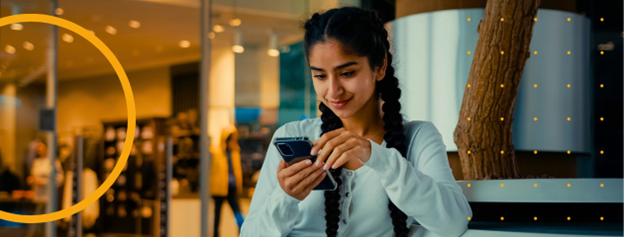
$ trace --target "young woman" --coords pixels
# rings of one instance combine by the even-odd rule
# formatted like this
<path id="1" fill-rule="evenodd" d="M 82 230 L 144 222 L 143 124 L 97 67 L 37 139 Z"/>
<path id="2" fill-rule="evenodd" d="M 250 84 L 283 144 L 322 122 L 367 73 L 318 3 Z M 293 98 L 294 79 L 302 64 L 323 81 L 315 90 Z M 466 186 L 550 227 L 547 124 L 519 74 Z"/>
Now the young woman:
<path id="1" fill-rule="evenodd" d="M 247 218 L 242 228 L 241 236 L 408 236 L 411 223 L 417 222 L 425 228 L 441 236 L 460 236 L 467 228 L 468 218 L 473 215 L 461 188 L 455 181 L 448 163 L 445 147 L 441 135 L 431 122 L 421 121 L 404 121 L 400 112 L 401 105 L 399 99 L 401 94 L 392 64 L 392 56 L 389 50 L 388 34 L 376 13 L 354 8 L 346 7 L 315 14 L 305 24 L 304 45 L 312 73 L 314 87 L 320 102 L 321 118 L 288 123 L 277 130 L 274 137 L 307 136 L 316 141 L 311 153 L 318 155 L 317 162 L 303 161 L 290 166 L 285 163 L 274 146 L 269 147 Z M 336 191 L 311 191 L 325 176 L 325 169 L 329 169 L 339 186 Z"/>

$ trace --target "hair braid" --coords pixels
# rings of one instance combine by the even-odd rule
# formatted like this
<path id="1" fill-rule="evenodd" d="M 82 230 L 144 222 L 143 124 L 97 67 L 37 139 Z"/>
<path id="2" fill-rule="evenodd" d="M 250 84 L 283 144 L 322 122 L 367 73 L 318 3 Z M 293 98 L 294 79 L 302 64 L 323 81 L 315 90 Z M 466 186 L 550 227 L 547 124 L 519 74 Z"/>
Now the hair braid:
<path id="1" fill-rule="evenodd" d="M 326 232 L 327 236 L 337 236 L 338 226 L 340 219 L 341 212 L 340 207 L 340 202 L 341 196 L 339 192 L 339 187 L 341 186 L 342 182 L 340 175 L 343 168 L 339 167 L 338 169 L 330 169 L 330 173 L 337 183 L 338 188 L 334 191 L 326 191 L 324 194 L 325 198 L 326 226 Z M 342 121 L 325 105 L 320 102 L 319 109 L 322 113 L 321 119 L 323 123 L 322 122 L 321 128 L 323 134 L 330 131 L 343 127 Z"/>

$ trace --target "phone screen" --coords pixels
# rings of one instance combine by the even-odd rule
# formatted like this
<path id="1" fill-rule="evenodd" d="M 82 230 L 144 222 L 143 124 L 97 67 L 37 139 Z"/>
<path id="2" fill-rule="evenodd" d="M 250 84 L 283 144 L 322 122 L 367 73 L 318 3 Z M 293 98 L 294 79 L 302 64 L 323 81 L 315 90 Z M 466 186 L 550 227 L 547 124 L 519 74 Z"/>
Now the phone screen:
<path id="1" fill-rule="evenodd" d="M 277 148 L 282 157 L 289 165 L 293 165 L 306 159 L 310 159 L 312 162 L 316 162 L 317 156 L 311 156 L 310 152 L 313 145 L 307 137 L 284 137 L 282 138 L 276 138 L 274 144 Z M 327 175 L 319 185 L 312 190 L 336 190 L 337 184 L 329 172 L 330 171 L 326 171 Z"/>

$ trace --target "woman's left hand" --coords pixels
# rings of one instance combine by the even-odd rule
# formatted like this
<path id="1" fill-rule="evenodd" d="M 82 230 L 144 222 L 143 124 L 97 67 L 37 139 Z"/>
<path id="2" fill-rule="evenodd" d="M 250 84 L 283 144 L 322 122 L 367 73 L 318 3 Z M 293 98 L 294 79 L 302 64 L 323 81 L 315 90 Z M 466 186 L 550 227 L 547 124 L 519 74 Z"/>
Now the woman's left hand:
<path id="1" fill-rule="evenodd" d="M 335 169 L 343 165 L 352 159 L 358 159 L 363 163 L 367 162 L 370 158 L 371 154 L 371 145 L 369 140 L 343 128 L 340 128 L 323 134 L 315 143 L 311 151 L 311 155 L 315 155 L 318 153 L 316 164 L 319 168 L 325 162 L 324 170 L 326 170 L 330 168 Z M 331 153 L 331 156 L 327 157 Z"/>

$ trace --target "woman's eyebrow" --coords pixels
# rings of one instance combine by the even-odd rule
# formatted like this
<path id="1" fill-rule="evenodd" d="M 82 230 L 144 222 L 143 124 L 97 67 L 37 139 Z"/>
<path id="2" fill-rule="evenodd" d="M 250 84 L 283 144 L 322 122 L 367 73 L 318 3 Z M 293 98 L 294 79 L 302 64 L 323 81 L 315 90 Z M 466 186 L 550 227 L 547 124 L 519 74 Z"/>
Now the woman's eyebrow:
<path id="1" fill-rule="evenodd" d="M 358 63 L 356 62 L 349 62 L 345 63 L 341 65 L 334 67 L 334 70 L 341 69 L 352 65 L 356 65 Z M 323 69 L 314 67 L 312 66 L 310 66 L 311 70 L 320 71 L 324 71 Z"/>

